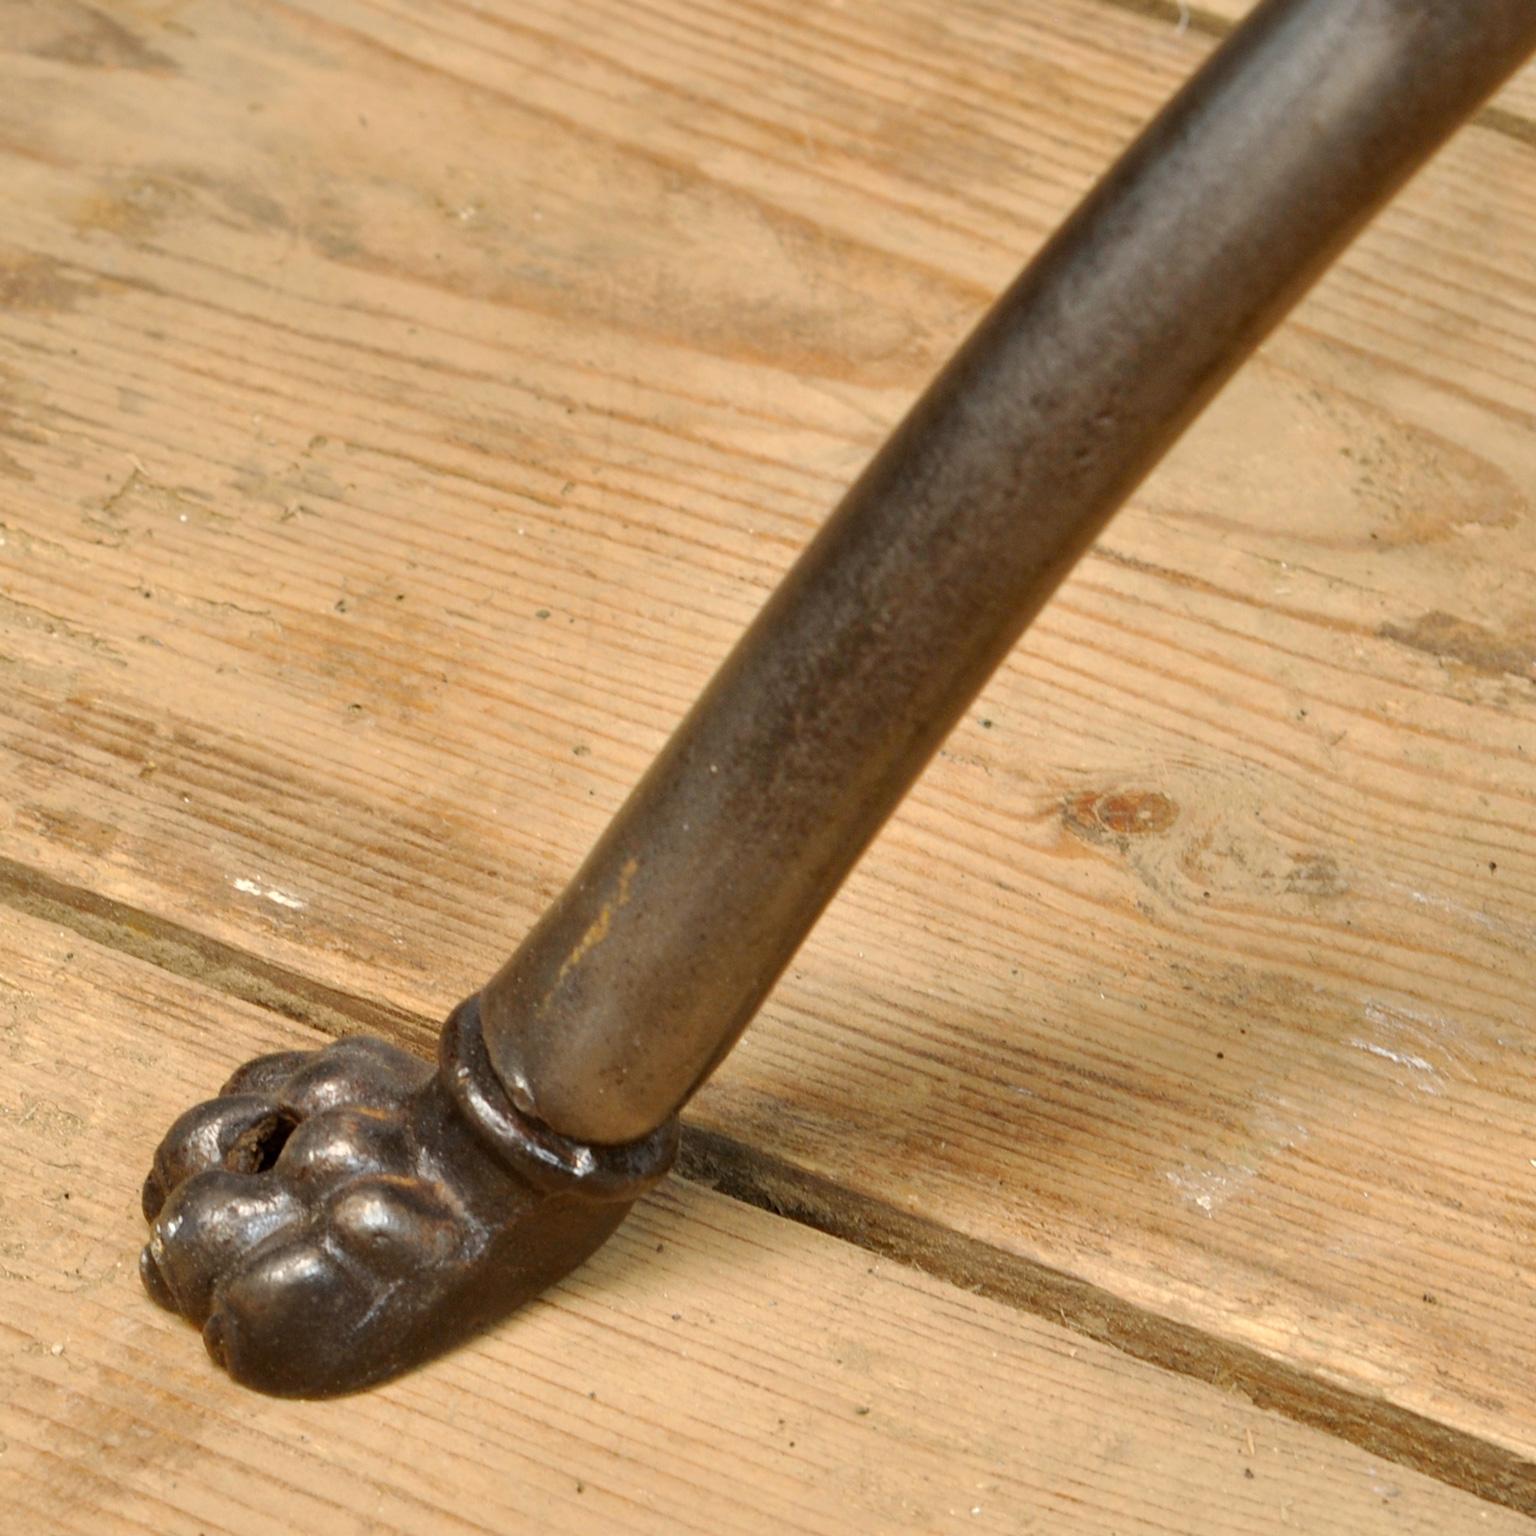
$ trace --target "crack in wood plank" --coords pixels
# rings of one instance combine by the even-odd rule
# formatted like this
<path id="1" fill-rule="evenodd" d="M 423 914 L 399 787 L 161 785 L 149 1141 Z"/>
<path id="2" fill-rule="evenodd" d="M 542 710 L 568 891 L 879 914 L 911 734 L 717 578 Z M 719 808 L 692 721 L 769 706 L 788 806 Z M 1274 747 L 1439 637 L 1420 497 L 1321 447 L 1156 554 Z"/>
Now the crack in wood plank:
<path id="1" fill-rule="evenodd" d="M 423 1054 L 429 1054 L 439 1026 L 401 1008 L 334 988 L 285 966 L 80 887 L 53 878 L 18 861 L 0 856 L 0 903 L 21 913 L 63 926 L 92 941 L 219 992 L 306 1024 L 335 1039 L 359 1029 L 378 1033 Z"/>

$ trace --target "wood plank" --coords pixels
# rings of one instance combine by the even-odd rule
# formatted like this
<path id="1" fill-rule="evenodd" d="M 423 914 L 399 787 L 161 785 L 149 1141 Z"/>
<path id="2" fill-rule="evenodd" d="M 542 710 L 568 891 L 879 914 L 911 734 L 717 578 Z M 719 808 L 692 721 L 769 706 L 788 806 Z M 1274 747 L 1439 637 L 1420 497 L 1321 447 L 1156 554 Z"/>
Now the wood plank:
<path id="1" fill-rule="evenodd" d="M 647 1203 L 597 1261 L 504 1329 L 407 1380 L 352 1400 L 310 1406 L 259 1398 L 231 1386 L 207 1362 L 196 1334 L 141 1295 L 134 1270 L 137 1188 L 158 1124 L 218 1082 L 228 1050 L 245 1055 L 320 1036 L 30 919 L 0 912 L 1 1152 L 7 1236 L 0 1278 L 0 1497 L 13 1530 L 43 1533 L 363 1531 L 1008 1531 L 1070 1519 L 1074 1531 L 1243 1533 L 1324 1527 L 1364 1532 L 1515 1531 L 1522 1519 L 1225 1396 L 797 1226 L 678 1182 Z"/>
<path id="2" fill-rule="evenodd" d="M 32 7 L 0 101 L 9 204 L 2 272 L 4 823 L 10 857 L 149 915 L 135 940 L 153 951 L 176 923 L 427 1023 L 483 976 L 550 898 L 819 515 L 982 304 L 1207 44 L 1096 4 L 747 4 L 196 4 Z M 1408 192 L 1142 494 L 1005 669 L 840 900 L 693 1120 L 846 1197 L 832 1224 L 904 1212 L 1001 1255 L 1023 1300 L 1073 1277 L 1072 1322 L 1171 1357 L 1184 1329 L 1208 1341 L 1189 1367 L 1268 1391 L 1251 1358 L 1347 1393 L 1394 1453 L 1438 1464 L 1413 1417 L 1466 1439 L 1457 1455 L 1536 1455 L 1536 1351 L 1529 1332 L 1536 838 L 1532 835 L 1536 531 L 1536 155 L 1504 134 L 1471 130 Z"/>

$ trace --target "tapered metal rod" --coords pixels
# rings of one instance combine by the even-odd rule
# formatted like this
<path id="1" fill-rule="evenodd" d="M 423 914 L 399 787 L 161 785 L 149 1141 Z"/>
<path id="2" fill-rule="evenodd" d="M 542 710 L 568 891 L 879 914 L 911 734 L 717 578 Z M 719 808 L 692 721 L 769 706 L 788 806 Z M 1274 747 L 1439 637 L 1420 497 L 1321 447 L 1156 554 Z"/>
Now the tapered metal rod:
<path id="1" fill-rule="evenodd" d="M 520 1108 L 573 1139 L 612 1144 L 642 1135 L 674 1113 L 734 1043 L 849 870 L 987 678 L 1108 519 L 1213 394 L 1369 217 L 1536 46 L 1536 0 L 1266 0 L 1197 73 L 984 319 L 882 449 L 781 584 L 562 895 L 480 997 L 486 1044 L 495 1070 Z"/>
<path id="2" fill-rule="evenodd" d="M 1105 521 L 1198 410 L 1363 221 L 1536 44 L 1536 0 L 1266 0 L 1134 146 L 988 316 L 876 458 L 763 609 L 563 895 L 485 991 L 455 1008 L 443 1028 L 436 1069 L 377 1039 L 358 1038 L 247 1062 L 217 1095 L 179 1116 L 158 1146 L 142 1198 L 151 1229 L 140 1270 L 151 1296 L 201 1327 L 209 1352 L 235 1379 L 271 1392 L 327 1396 L 383 1380 L 450 1347 L 523 1303 L 590 1255 L 676 1156 L 679 1107 L 733 1043 L 832 894 L 977 690 Z"/>

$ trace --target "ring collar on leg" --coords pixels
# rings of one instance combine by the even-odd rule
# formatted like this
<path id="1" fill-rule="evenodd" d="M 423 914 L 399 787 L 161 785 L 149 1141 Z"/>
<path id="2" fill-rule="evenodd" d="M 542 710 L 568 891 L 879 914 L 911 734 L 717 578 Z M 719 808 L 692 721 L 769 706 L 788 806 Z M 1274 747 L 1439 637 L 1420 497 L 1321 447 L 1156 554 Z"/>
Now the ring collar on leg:
<path id="1" fill-rule="evenodd" d="M 439 1051 L 440 1076 L 468 1124 L 497 1157 L 538 1188 L 550 1193 L 567 1192 L 597 1201 L 631 1201 L 661 1180 L 674 1163 L 679 1143 L 679 1123 L 675 1115 L 648 1134 L 626 1143 L 607 1145 L 582 1142 L 564 1136 L 517 1108 L 494 1070 L 483 1039 L 478 995 L 456 1007 L 442 1030 Z"/>

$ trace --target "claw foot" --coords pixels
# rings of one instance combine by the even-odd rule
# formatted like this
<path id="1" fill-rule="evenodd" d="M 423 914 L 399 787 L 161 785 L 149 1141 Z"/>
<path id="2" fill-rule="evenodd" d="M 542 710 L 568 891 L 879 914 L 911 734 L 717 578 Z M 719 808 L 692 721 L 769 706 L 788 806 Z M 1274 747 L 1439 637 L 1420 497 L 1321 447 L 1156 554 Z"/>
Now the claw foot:
<path id="1" fill-rule="evenodd" d="M 209 1353 L 235 1380 L 262 1391 L 293 1396 L 332 1396 L 376 1383 L 442 1352 L 500 1318 L 574 1268 L 612 1233 L 638 1195 L 665 1175 L 676 1153 L 676 1121 L 624 1147 L 575 1144 L 518 1113 L 489 1067 L 474 999 L 457 1009 L 444 1028 L 437 1069 L 376 1038 L 349 1038 L 318 1051 L 265 1056 L 239 1069 L 219 1096 L 181 1115 L 159 1146 L 143 1193 L 151 1232 L 139 1268 L 152 1298 L 200 1326 Z"/>

